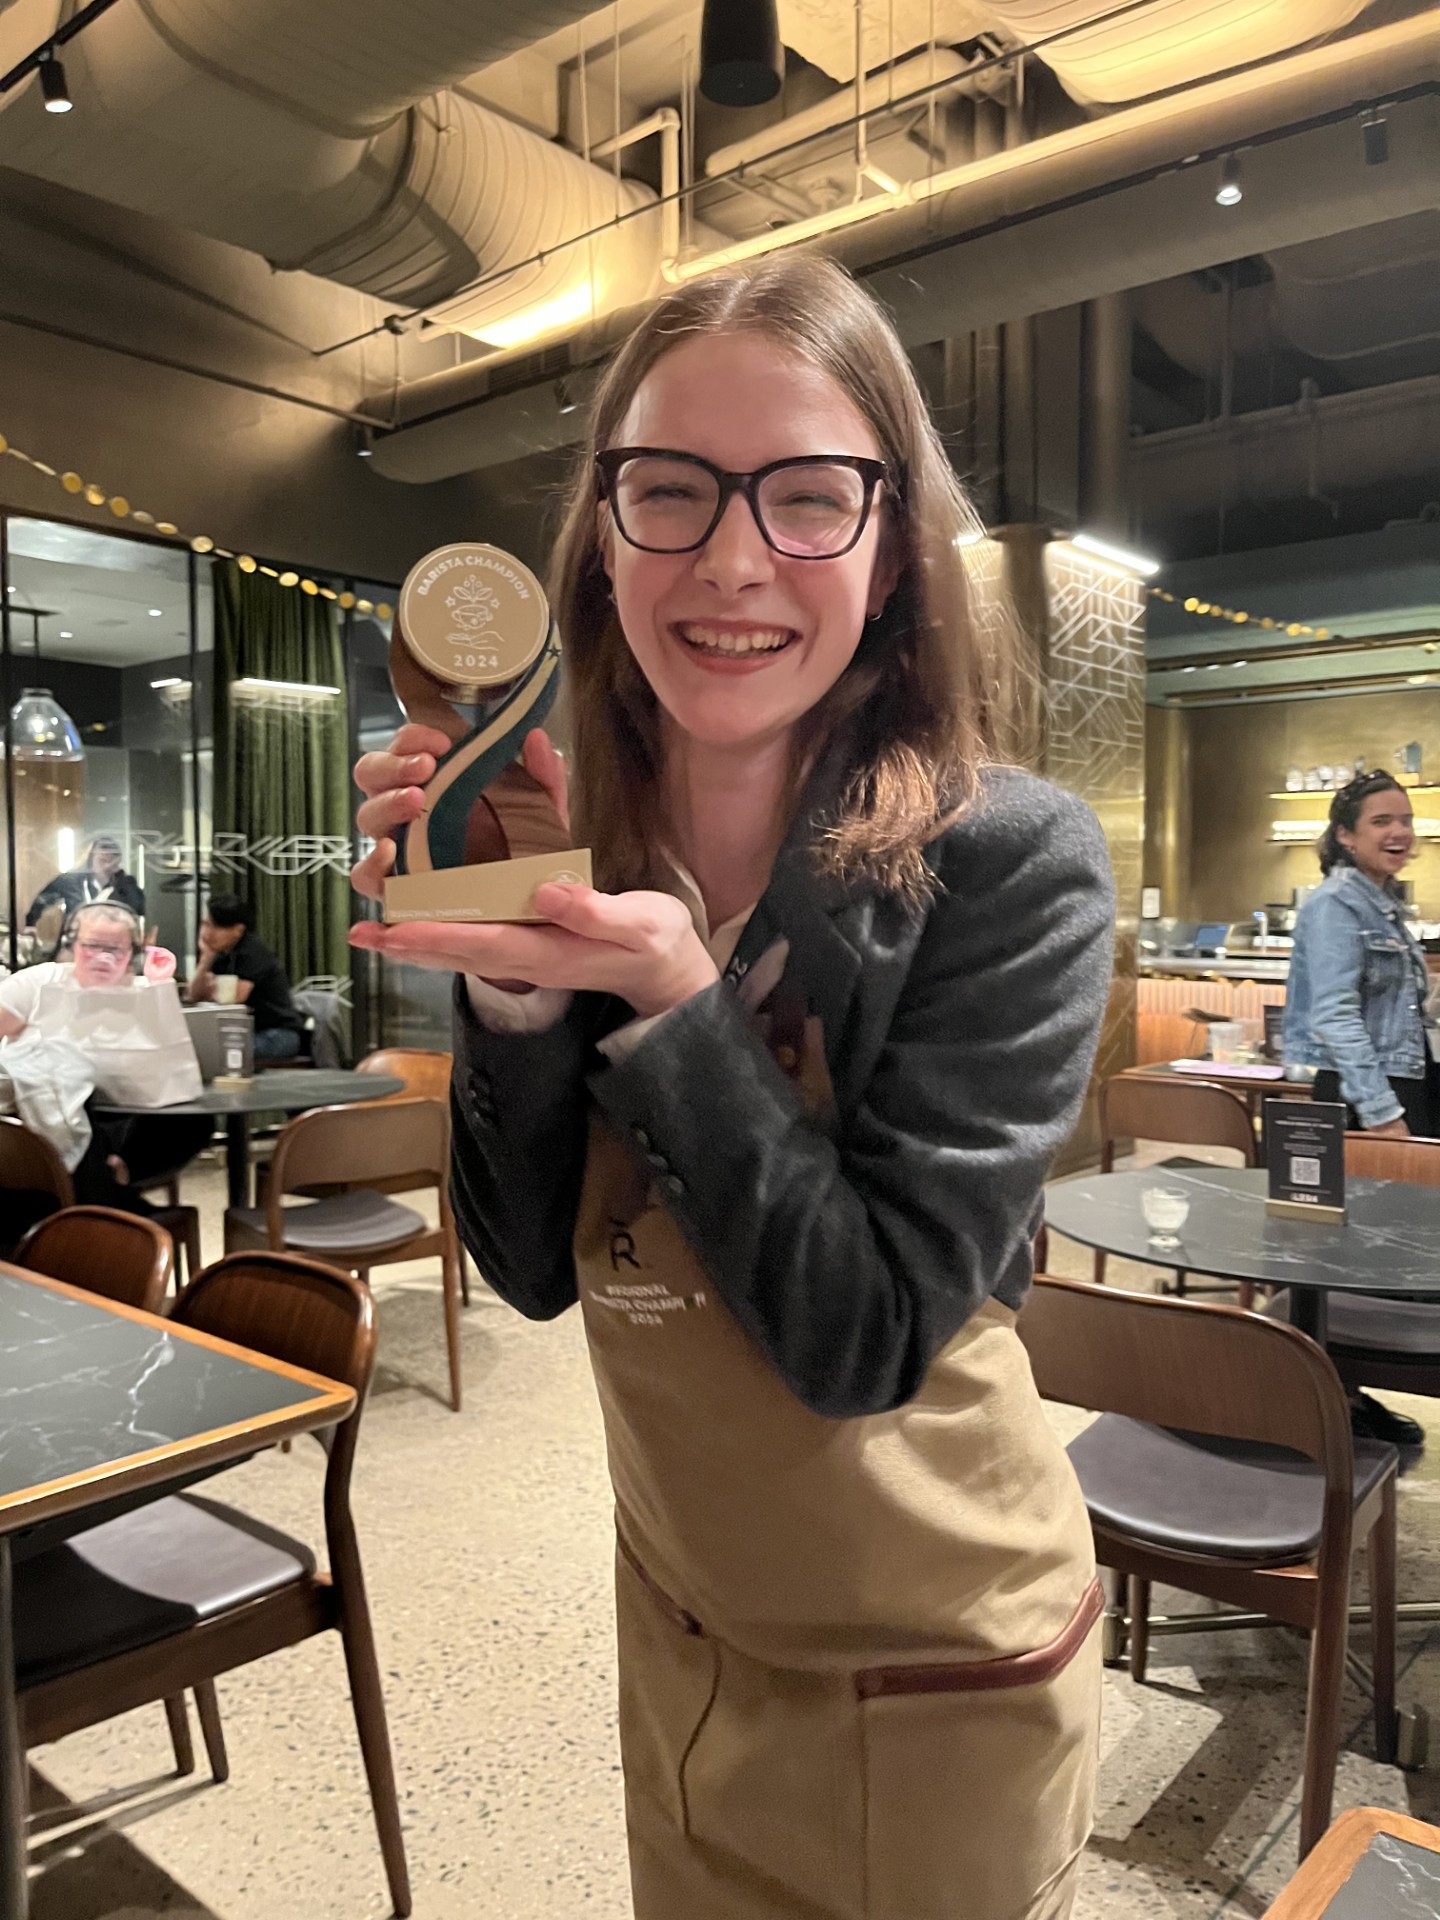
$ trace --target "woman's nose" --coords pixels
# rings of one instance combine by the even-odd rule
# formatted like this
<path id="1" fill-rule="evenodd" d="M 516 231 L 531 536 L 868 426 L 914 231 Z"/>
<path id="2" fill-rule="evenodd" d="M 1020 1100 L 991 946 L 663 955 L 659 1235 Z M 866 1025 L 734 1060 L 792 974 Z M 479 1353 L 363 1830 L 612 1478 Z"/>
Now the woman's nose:
<path id="1" fill-rule="evenodd" d="M 731 497 L 719 522 L 696 559 L 696 571 L 699 578 L 726 592 L 769 581 L 774 575 L 774 556 L 762 535 L 749 501 L 743 494 L 737 493 Z"/>

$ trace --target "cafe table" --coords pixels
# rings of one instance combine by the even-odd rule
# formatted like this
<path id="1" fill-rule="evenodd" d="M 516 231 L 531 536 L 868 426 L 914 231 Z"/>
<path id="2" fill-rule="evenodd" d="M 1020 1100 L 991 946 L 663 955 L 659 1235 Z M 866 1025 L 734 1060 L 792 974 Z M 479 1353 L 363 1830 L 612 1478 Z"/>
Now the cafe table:
<path id="1" fill-rule="evenodd" d="M 139 1107 L 98 1099 L 93 1102 L 96 1113 L 111 1117 L 166 1116 L 208 1116 L 225 1119 L 228 1206 L 241 1208 L 251 1203 L 250 1170 L 250 1126 L 256 1115 L 278 1112 L 290 1115 L 326 1106 L 352 1104 L 391 1096 L 404 1090 L 405 1082 L 396 1076 L 346 1070 L 277 1069 L 260 1073 L 243 1086 L 230 1088 L 207 1084 L 196 1098 L 162 1107 Z"/>
<path id="2" fill-rule="evenodd" d="M 13 1625 L 14 1564 L 96 1524 L 170 1494 L 292 1435 L 335 1425 L 353 1409 L 352 1389 L 180 1325 L 0 1262 L 0 1920 L 24 1920 L 28 1904 L 25 1827 L 25 1761 L 17 1702 Z"/>
<path id="3" fill-rule="evenodd" d="M 1283 1068 L 1273 1064 L 1234 1065 L 1206 1060 L 1187 1059 L 1178 1061 L 1156 1062 L 1124 1069 L 1119 1077 L 1129 1079 L 1140 1078 L 1178 1083 L 1198 1081 L 1221 1085 L 1244 1100 L 1253 1122 L 1260 1123 L 1256 1145 L 1263 1166 L 1265 1154 L 1263 1123 L 1264 1102 L 1274 1099 L 1309 1102 L 1314 1097 L 1311 1080 L 1291 1081 L 1283 1077 Z"/>
<path id="4" fill-rule="evenodd" d="M 1051 1230 L 1087 1246 L 1150 1265 L 1290 1290 L 1290 1323 L 1323 1344 L 1329 1292 L 1397 1296 L 1440 1303 L 1440 1191 L 1411 1183 L 1348 1178 L 1345 1221 L 1271 1216 L 1267 1211 L 1268 1173 L 1259 1169 L 1159 1165 L 1115 1173 L 1083 1176 L 1053 1183 L 1046 1192 L 1046 1224 Z M 1144 1190 L 1158 1186 L 1184 1193 L 1190 1209 L 1174 1246 L 1158 1246 L 1141 1210 Z"/>
<path id="5" fill-rule="evenodd" d="M 1423 1920 L 1440 1914 L 1440 1829 L 1404 1815 L 1376 1808 L 1353 1808 L 1340 1815 L 1299 1867 L 1263 1920 Z"/>

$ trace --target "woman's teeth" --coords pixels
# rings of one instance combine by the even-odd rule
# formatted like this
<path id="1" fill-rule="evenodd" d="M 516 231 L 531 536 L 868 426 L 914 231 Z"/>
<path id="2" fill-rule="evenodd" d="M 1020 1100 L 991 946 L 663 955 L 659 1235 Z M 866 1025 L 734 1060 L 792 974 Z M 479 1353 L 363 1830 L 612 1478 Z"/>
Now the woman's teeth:
<path id="1" fill-rule="evenodd" d="M 738 632 L 709 627 L 694 623 L 682 623 L 676 629 L 680 637 L 689 645 L 701 651 L 730 656 L 736 656 L 759 652 L 780 651 L 793 637 L 792 631 L 784 629 L 754 629 Z"/>

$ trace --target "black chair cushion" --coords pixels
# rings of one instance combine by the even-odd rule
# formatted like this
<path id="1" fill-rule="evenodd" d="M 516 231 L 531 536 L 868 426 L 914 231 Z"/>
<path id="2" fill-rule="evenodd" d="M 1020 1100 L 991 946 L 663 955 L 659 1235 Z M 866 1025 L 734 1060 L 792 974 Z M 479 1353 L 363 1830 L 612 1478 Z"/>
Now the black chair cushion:
<path id="1" fill-rule="evenodd" d="M 244 1604 L 313 1576 L 316 1562 L 309 1549 L 231 1507 L 191 1495 L 164 1498 L 72 1537 L 61 1545 L 17 1562 L 14 1569 L 16 1665 L 19 1685 L 25 1688 L 185 1631 Z"/>
<path id="2" fill-rule="evenodd" d="M 317 1254 L 384 1251 L 428 1231 L 427 1221 L 419 1212 L 373 1190 L 361 1188 L 344 1192 L 323 1200 L 283 1207 L 284 1245 L 286 1249 Z M 231 1208 L 226 1218 L 266 1244 L 267 1216 L 261 1208 Z"/>
<path id="3" fill-rule="evenodd" d="M 1325 1480 L 1318 1466 L 1290 1450 L 1167 1430 L 1117 1415 L 1103 1415 L 1071 1443 L 1069 1450 L 1094 1524 L 1158 1547 L 1194 1555 L 1241 1560 L 1254 1565 L 1283 1565 L 1310 1558 L 1319 1548 Z M 1396 1464 L 1395 1449 L 1374 1440 L 1355 1440 L 1355 1498 L 1357 1506 Z"/>

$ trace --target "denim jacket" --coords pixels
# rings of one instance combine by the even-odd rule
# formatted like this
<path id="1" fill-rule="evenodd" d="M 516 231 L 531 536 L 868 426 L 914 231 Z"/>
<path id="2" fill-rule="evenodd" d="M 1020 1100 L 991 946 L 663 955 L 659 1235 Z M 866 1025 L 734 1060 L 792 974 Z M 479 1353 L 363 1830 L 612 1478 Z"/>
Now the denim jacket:
<path id="1" fill-rule="evenodd" d="M 1344 1100 L 1354 1108 L 1363 1128 L 1374 1128 L 1401 1116 L 1402 1108 L 1389 1084 L 1390 1078 L 1423 1079 L 1427 1070 L 1424 1013 L 1428 984 L 1423 951 L 1402 916 L 1402 903 L 1351 865 L 1336 866 L 1302 908 L 1296 924 L 1283 1026 L 1284 1062 L 1337 1072 Z"/>

